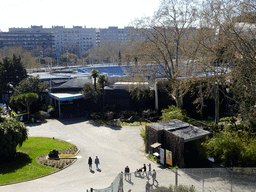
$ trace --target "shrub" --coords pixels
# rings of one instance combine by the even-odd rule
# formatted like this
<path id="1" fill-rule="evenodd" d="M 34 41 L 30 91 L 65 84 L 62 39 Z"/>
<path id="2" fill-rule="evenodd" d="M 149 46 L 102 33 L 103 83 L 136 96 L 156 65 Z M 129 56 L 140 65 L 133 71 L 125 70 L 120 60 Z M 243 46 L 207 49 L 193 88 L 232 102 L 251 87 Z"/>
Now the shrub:
<path id="1" fill-rule="evenodd" d="M 54 106 L 48 105 L 48 109 L 52 109 L 49 114 L 50 114 L 51 117 L 59 117 L 59 111 L 54 108 Z"/>
<path id="2" fill-rule="evenodd" d="M 168 109 L 163 109 L 162 112 L 161 120 L 166 121 L 174 119 L 178 119 L 182 121 L 186 120 L 185 119 L 186 113 L 184 110 L 178 108 L 173 105 L 172 106 L 168 106 Z"/>
<path id="3" fill-rule="evenodd" d="M 47 117 L 47 112 L 43 111 L 39 111 L 35 113 L 35 116 L 36 120 L 44 121 Z"/>
<path id="4" fill-rule="evenodd" d="M 220 119 L 220 122 L 224 122 L 229 123 L 233 125 L 236 123 L 237 119 L 237 118 L 233 116 L 231 117 L 224 117 Z"/>
<path id="5" fill-rule="evenodd" d="M 28 131 L 24 123 L 20 122 L 13 118 L 6 118 L 4 122 L 0 123 L 0 162 L 7 161 L 11 159 L 15 156 L 16 152 L 16 149 L 17 145 L 22 146 L 23 142 L 27 139 L 28 135 Z"/>
<path id="6" fill-rule="evenodd" d="M 140 128 L 140 135 L 142 138 L 144 142 L 144 146 L 146 143 L 146 129 L 144 128 Z"/>
<path id="7" fill-rule="evenodd" d="M 227 167 L 242 167 L 249 166 L 253 167 L 256 166 L 256 139 L 254 139 L 247 134 L 247 132 L 242 132 L 240 133 L 228 130 L 225 130 L 221 132 L 216 134 L 215 135 L 215 136 L 206 142 L 206 146 L 208 154 L 210 157 L 214 158 L 215 162 L 219 164 L 222 164 Z"/>
<path id="8" fill-rule="evenodd" d="M 208 123 L 208 126 L 211 132 L 216 133 L 218 133 L 224 130 L 225 126 L 222 124 Z"/>
<path id="9" fill-rule="evenodd" d="M 110 111 L 109 111 L 105 114 L 107 118 L 107 120 L 112 120 L 114 116 L 114 112 Z"/>
<path id="10" fill-rule="evenodd" d="M 37 162 L 43 165 L 60 169 L 64 168 L 75 161 L 75 159 L 64 159 L 54 160 L 46 159 L 47 154 L 43 154 L 39 156 L 36 159 Z M 75 145 L 74 147 L 66 149 L 60 150 L 58 155 L 69 154 L 75 155 L 77 153 L 78 149 Z"/>
<path id="11" fill-rule="evenodd" d="M 91 114 L 91 118 L 94 120 L 97 120 L 101 118 L 101 114 L 99 112 L 95 112 Z"/>

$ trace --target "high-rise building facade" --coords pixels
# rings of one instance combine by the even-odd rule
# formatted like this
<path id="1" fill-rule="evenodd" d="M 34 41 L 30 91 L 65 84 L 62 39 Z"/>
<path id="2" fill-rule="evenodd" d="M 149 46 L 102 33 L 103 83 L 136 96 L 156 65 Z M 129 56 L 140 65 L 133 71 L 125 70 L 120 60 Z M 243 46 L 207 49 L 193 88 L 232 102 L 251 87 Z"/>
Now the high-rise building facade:
<path id="1" fill-rule="evenodd" d="M 33 49 L 37 46 L 41 46 L 44 48 L 49 47 L 53 48 L 56 57 L 59 57 L 66 52 L 75 54 L 79 56 L 93 47 L 100 44 L 101 42 L 112 39 L 117 42 L 124 42 L 129 40 L 130 36 L 130 31 L 134 28 L 130 27 L 121 28 L 115 27 L 109 27 L 104 29 L 88 28 L 80 26 L 73 26 L 73 28 L 66 28 L 63 26 L 52 26 L 52 28 L 43 28 L 43 26 L 32 26 L 29 28 L 9 28 L 9 32 L 0 32 L 0 47 L 15 45 L 21 45 L 25 48 Z"/>
<path id="2" fill-rule="evenodd" d="M 130 33 L 133 28 L 131 27 L 126 27 L 122 29 L 123 28 L 113 27 L 109 27 L 105 29 L 100 29 L 100 40 L 101 42 L 112 39 L 113 40 L 115 40 L 117 42 L 123 42 L 128 41 L 130 37 Z"/>
<path id="3" fill-rule="evenodd" d="M 27 32 L 18 32 L 20 33 L 14 32 L 0 32 L 0 48 L 2 48 L 8 46 L 21 46 L 26 49 L 31 50 L 39 46 L 45 48 L 54 46 L 54 37 L 52 34 L 48 33 Z"/>
<path id="4" fill-rule="evenodd" d="M 88 28 L 80 26 L 73 26 L 73 28 L 66 28 L 63 26 L 54 26 L 51 28 L 44 28 L 41 26 L 31 26 L 31 28 L 11 28 L 10 27 L 9 32 L 16 32 L 18 33 L 23 32 L 32 33 L 30 32 L 46 33 L 50 34 L 54 36 L 54 43 L 53 48 L 55 51 L 56 56 L 59 57 L 64 53 L 66 52 L 73 53 L 79 56 L 81 55 L 81 53 L 85 52 L 96 45 L 96 29 L 94 28 Z"/>

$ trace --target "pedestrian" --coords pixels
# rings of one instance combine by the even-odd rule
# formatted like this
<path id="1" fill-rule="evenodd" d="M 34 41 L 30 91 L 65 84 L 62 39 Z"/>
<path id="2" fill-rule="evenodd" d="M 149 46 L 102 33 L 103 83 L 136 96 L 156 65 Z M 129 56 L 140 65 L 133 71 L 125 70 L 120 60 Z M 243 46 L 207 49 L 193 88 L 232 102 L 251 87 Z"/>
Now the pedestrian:
<path id="1" fill-rule="evenodd" d="M 90 156 L 88 160 L 89 167 L 90 171 L 92 168 L 92 158 Z"/>
<path id="2" fill-rule="evenodd" d="M 125 169 L 125 180 L 128 175 L 128 179 L 130 180 L 129 176 L 130 178 L 130 170 L 128 166 L 126 166 Z"/>
<path id="3" fill-rule="evenodd" d="M 99 159 L 96 155 L 95 162 L 97 170 L 98 168 L 99 163 L 100 165 Z"/>
<path id="4" fill-rule="evenodd" d="M 147 176 L 146 169 L 146 165 L 144 163 L 143 168 L 143 175 L 146 174 Z"/>
<path id="5" fill-rule="evenodd" d="M 156 179 L 156 172 L 154 168 L 153 170 L 152 176 L 153 182 L 153 186 L 155 181 L 156 182 L 157 182 L 158 185 L 158 181 Z"/>
<path id="6" fill-rule="evenodd" d="M 151 175 L 151 163 L 148 164 L 149 171 L 149 175 Z"/>

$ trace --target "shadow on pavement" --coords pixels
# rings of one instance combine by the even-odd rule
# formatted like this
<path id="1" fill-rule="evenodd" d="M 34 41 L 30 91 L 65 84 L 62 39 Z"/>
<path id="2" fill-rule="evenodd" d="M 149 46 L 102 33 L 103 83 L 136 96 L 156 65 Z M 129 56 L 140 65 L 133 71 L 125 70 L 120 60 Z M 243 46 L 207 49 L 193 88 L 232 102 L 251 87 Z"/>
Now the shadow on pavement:
<path id="1" fill-rule="evenodd" d="M 75 117 L 73 118 L 68 118 L 62 119 L 64 118 L 58 118 L 57 120 L 64 125 L 68 125 L 75 124 L 83 122 L 88 121 L 88 119 L 84 117 Z"/>
<path id="2" fill-rule="evenodd" d="M 132 185 L 135 184 L 130 180 L 125 179 L 125 181 Z"/>
<path id="3" fill-rule="evenodd" d="M 94 126 L 98 127 L 102 127 L 102 126 L 110 128 L 117 131 L 117 130 L 121 130 L 122 128 L 122 126 L 115 126 L 106 124 L 102 124 L 94 121 L 93 120 L 89 120 L 88 123 Z"/>
<path id="4" fill-rule="evenodd" d="M 39 122 L 29 123 L 25 123 L 27 127 L 34 127 L 39 126 L 43 124 L 47 123 L 47 121 L 41 121 Z"/>
<path id="5" fill-rule="evenodd" d="M 14 172 L 19 169 L 23 167 L 32 162 L 32 160 L 27 154 L 19 152 L 17 152 L 16 155 L 16 157 L 6 163 L 1 163 L 0 168 L 0 174 L 6 174 Z"/>

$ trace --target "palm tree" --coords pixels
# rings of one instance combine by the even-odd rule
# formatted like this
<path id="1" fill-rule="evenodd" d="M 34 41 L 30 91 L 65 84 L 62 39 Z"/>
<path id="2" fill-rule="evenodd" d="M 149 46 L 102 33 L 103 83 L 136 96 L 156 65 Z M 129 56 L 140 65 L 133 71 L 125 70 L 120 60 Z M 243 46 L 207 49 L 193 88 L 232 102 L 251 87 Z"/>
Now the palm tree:
<path id="1" fill-rule="evenodd" d="M 96 69 L 92 69 L 91 74 L 91 75 L 94 79 L 94 88 L 96 91 L 96 78 L 98 77 L 99 71 Z"/>
<path id="2" fill-rule="evenodd" d="M 104 107 L 104 95 L 105 97 L 104 91 L 104 87 L 106 83 L 107 82 L 106 77 L 105 75 L 98 75 L 98 83 L 99 83 L 102 90 L 103 100 L 103 109 Z"/>

